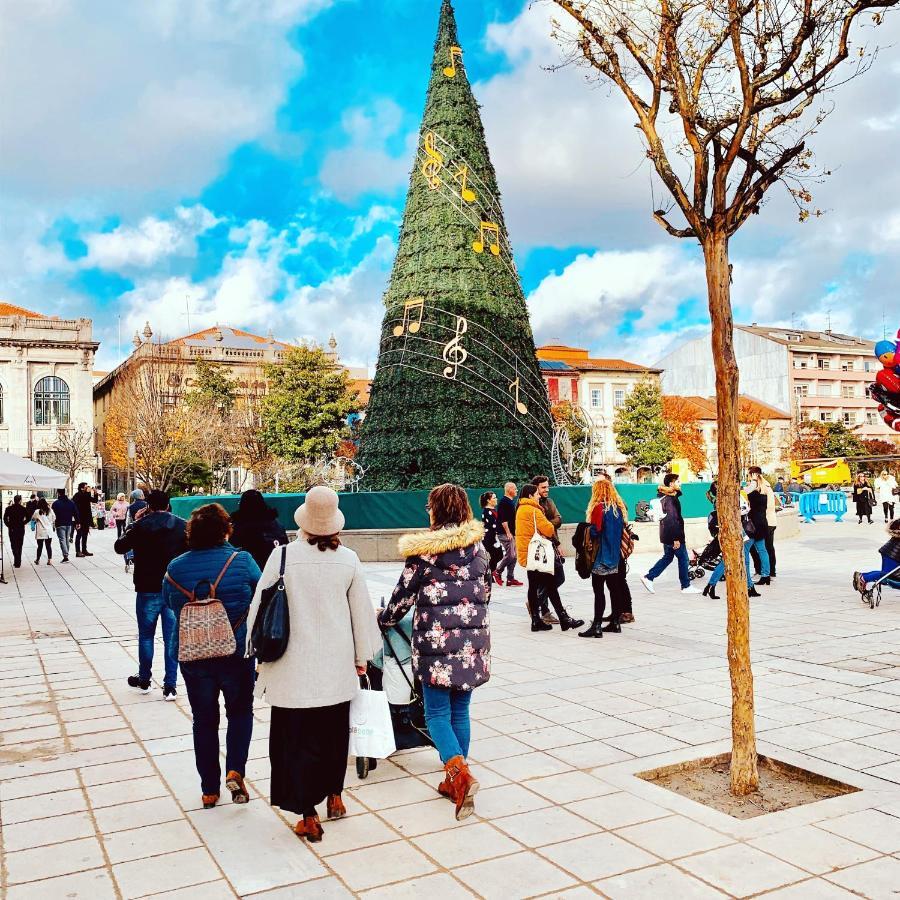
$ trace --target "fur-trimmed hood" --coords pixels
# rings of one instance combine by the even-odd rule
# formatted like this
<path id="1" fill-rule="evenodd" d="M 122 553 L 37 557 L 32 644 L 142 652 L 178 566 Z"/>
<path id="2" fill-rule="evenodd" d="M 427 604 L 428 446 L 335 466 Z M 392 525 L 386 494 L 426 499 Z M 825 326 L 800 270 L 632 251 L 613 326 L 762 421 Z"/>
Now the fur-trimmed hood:
<path id="1" fill-rule="evenodd" d="M 679 497 L 683 494 L 681 490 L 670 486 L 660 485 L 658 487 L 658 494 L 664 496 L 675 497 Z"/>
<path id="2" fill-rule="evenodd" d="M 471 546 L 483 539 L 485 531 L 482 523 L 472 519 L 460 525 L 404 535 L 398 542 L 399 553 L 405 558 L 411 556 L 436 556 L 442 553 Z"/>

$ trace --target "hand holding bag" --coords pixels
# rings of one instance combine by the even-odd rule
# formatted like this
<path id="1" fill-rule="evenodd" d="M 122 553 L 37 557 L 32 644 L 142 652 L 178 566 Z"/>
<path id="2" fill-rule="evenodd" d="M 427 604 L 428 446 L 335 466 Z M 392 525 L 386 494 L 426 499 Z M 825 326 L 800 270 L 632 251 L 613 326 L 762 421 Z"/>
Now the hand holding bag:
<path id="1" fill-rule="evenodd" d="M 350 704 L 350 731 L 349 752 L 350 756 L 385 759 L 396 750 L 393 728 L 388 700 L 384 692 L 367 689 L 362 689 L 354 696 Z"/>
<path id="2" fill-rule="evenodd" d="M 289 605 L 284 581 L 287 547 L 282 545 L 279 578 L 276 584 L 262 591 L 259 609 L 252 628 L 249 655 L 255 656 L 258 662 L 266 663 L 273 662 L 281 658 L 287 649 L 290 633 Z"/>
<path id="3" fill-rule="evenodd" d="M 554 575 L 556 562 L 555 548 L 550 540 L 541 535 L 537 528 L 536 512 L 534 518 L 535 531 L 528 545 L 526 570 L 536 572 Z"/>

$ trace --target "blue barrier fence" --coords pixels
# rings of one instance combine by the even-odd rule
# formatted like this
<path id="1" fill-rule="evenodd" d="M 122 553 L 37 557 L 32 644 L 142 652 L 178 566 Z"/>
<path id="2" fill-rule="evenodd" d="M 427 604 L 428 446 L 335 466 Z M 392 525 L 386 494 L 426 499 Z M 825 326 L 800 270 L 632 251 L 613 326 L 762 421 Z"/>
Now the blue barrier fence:
<path id="1" fill-rule="evenodd" d="M 841 522 L 848 509 L 847 495 L 842 492 L 832 491 L 813 491 L 799 495 L 799 511 L 805 523 L 813 522 L 817 516 L 834 515 L 836 521 Z"/>

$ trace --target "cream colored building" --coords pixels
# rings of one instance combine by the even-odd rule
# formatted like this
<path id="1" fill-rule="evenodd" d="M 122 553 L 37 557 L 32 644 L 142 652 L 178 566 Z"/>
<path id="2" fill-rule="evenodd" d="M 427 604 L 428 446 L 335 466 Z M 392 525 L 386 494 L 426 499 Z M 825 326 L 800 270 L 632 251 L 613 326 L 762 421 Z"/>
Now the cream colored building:
<path id="1" fill-rule="evenodd" d="M 93 437 L 92 373 L 94 357 L 99 345 L 93 340 L 91 320 L 50 317 L 8 303 L 0 302 L 0 449 L 60 469 L 53 448 L 61 429 L 72 429 Z M 95 483 L 96 471 L 91 465 L 78 473 L 75 479 Z"/>
<path id="2" fill-rule="evenodd" d="M 625 457 L 617 450 L 613 424 L 616 412 L 637 383 L 648 377 L 658 384 L 662 370 L 618 359 L 589 357 L 589 350 L 557 344 L 539 346 L 536 351 L 543 377 L 547 385 L 551 405 L 565 401 L 581 406 L 593 424 L 595 449 L 593 467 L 618 467 L 618 476 L 627 475 Z"/>

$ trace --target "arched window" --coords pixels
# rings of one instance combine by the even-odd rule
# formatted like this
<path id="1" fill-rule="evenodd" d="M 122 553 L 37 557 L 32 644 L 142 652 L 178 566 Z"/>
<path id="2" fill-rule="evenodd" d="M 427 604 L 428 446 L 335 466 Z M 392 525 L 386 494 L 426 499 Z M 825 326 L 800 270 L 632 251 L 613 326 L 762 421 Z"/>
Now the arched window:
<path id="1" fill-rule="evenodd" d="M 37 382 L 34 392 L 34 424 L 39 425 L 70 425 L 70 391 L 66 382 L 55 376 L 46 376 Z"/>

